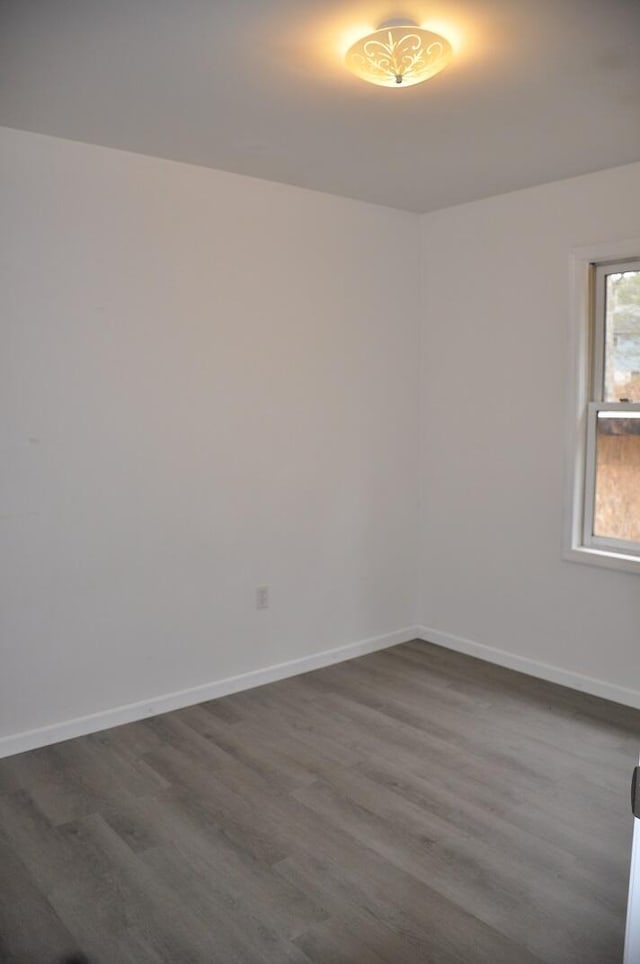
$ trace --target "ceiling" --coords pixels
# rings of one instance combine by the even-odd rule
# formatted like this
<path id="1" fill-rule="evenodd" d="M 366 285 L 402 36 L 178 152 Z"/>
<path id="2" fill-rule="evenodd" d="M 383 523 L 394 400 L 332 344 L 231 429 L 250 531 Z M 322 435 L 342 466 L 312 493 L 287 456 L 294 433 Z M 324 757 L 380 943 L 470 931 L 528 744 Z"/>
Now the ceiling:
<path id="1" fill-rule="evenodd" d="M 402 3 L 359 0 L 0 0 L 0 124 L 212 167 L 419 212 L 640 160 L 640 0 L 438 0 Z M 440 31 L 454 44 L 455 59 L 444 72 L 424 84 L 400 89 L 373 87 L 347 73 L 341 60 L 345 49 L 359 32 L 401 15 Z"/>

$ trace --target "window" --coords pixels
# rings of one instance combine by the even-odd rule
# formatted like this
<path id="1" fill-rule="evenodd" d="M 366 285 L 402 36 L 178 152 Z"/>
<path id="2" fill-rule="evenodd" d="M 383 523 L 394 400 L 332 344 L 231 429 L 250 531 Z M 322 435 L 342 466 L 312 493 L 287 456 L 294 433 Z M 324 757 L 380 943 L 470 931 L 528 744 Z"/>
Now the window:
<path id="1" fill-rule="evenodd" d="M 572 506 L 571 542 L 568 554 L 571 558 L 640 571 L 640 257 L 618 259 L 578 260 L 576 283 L 584 286 L 574 306 L 581 305 L 576 323 L 583 328 L 574 344 L 578 349 L 578 402 Z"/>
<path id="2" fill-rule="evenodd" d="M 583 523 L 583 545 L 630 554 L 640 554 L 640 260 L 596 265 L 593 269 L 594 281 L 591 391 L 588 407 Z"/>

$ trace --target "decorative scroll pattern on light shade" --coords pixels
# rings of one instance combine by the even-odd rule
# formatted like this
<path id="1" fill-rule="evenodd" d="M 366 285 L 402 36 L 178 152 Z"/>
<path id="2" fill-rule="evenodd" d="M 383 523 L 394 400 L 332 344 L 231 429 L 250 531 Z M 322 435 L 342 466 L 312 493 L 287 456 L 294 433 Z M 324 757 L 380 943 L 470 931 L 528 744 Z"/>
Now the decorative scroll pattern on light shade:
<path id="1" fill-rule="evenodd" d="M 415 85 L 428 79 L 444 69 L 452 57 L 452 47 L 445 38 L 430 31 L 411 26 L 394 26 L 377 30 L 358 41 L 348 49 L 345 59 L 346 65 L 354 74 L 374 84 L 391 87 Z"/>

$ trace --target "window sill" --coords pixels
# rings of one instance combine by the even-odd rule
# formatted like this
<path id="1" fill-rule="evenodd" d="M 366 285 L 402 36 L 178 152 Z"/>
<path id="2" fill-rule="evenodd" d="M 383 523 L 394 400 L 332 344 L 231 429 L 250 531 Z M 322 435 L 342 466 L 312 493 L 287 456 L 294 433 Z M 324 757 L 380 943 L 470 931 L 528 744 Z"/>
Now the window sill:
<path id="1" fill-rule="evenodd" d="M 640 574 L 640 557 L 609 550 L 604 550 L 581 546 L 574 546 L 565 551 L 564 558 L 569 561 Z"/>

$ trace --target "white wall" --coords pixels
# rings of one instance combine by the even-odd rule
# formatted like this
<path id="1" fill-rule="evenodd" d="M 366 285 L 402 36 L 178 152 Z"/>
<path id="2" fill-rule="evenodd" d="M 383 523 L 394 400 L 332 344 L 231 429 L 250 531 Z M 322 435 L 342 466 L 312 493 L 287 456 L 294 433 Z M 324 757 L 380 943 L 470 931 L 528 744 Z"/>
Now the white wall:
<path id="1" fill-rule="evenodd" d="M 2 344 L 0 386 L 2 473 L 0 500 L 1 736 L 48 725 L 395 631 L 415 622 L 417 510 L 419 219 L 414 215 L 234 175 L 23 132 L 0 130 Z M 271 609 L 255 611 L 255 587 L 266 583 L 271 588 Z"/>
<path id="2" fill-rule="evenodd" d="M 553 677 L 537 661 L 568 672 L 566 681 L 580 686 L 577 673 L 606 684 L 599 691 L 640 702 L 640 581 L 637 575 L 563 561 L 563 513 L 568 373 L 569 256 L 573 247 L 640 236 L 640 163 L 440 211 L 423 218 L 424 298 L 422 341 L 422 481 L 423 505 L 420 618 L 428 638 Z M 482 649 L 495 646 L 502 654 Z"/>
<path id="3" fill-rule="evenodd" d="M 0 738 L 13 750 L 26 745 L 13 735 L 309 656 L 324 650 L 412 629 L 419 571 L 418 617 L 428 638 L 580 685 L 581 675 L 623 700 L 640 700 L 640 584 L 637 576 L 569 562 L 562 559 L 569 270 L 570 248 L 640 234 L 640 164 L 440 211 L 425 218 L 276 184 L 28 133 L 0 129 L 1 284 L 0 417 Z M 255 611 L 255 587 L 270 585 L 271 609 Z"/>

